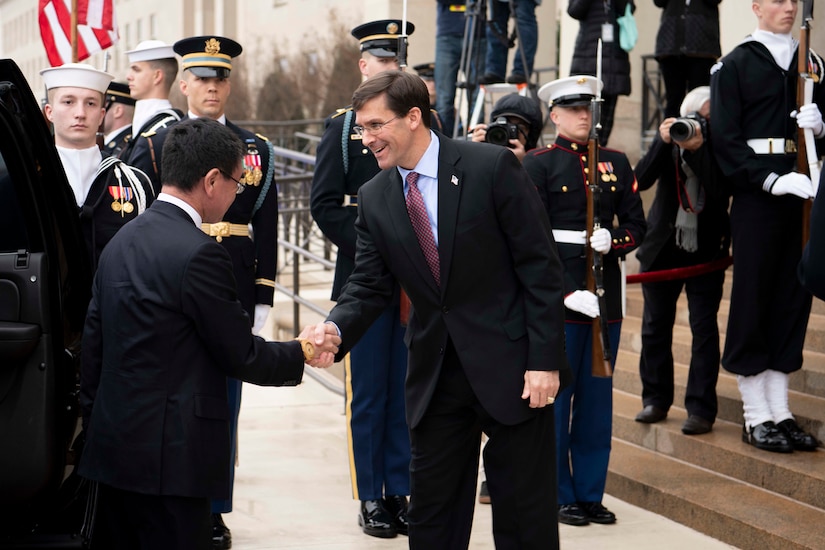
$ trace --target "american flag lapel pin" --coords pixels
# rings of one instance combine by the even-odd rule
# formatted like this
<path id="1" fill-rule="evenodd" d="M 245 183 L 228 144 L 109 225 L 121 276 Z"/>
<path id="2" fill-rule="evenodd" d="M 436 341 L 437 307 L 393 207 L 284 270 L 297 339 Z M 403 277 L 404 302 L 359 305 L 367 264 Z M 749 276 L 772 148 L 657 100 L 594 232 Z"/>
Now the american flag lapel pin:
<path id="1" fill-rule="evenodd" d="M 458 179 L 456 175 L 452 175 L 451 178 L 451 182 L 454 186 L 458 186 L 459 183 Z"/>

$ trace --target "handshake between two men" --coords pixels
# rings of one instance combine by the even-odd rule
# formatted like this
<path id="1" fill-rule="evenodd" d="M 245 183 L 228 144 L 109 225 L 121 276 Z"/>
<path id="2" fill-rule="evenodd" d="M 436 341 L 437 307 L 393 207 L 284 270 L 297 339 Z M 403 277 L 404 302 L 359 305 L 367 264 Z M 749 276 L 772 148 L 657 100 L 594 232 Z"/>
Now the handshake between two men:
<path id="1" fill-rule="evenodd" d="M 306 325 L 296 339 L 301 343 L 304 354 L 305 364 L 315 368 L 328 368 L 333 364 L 340 345 L 342 340 L 335 325 L 326 322 L 324 331 L 317 330 L 317 325 Z"/>

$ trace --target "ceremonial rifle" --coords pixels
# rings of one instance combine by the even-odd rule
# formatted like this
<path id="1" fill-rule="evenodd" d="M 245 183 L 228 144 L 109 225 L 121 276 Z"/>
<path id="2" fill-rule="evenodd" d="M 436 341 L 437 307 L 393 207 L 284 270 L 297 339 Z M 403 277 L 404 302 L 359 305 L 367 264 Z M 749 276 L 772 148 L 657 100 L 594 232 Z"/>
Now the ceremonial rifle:
<path id="1" fill-rule="evenodd" d="M 399 68 L 403 71 L 407 65 L 407 0 L 404 0 L 403 4 L 402 25 L 401 33 L 398 39 L 398 54 L 397 56 Z"/>
<path id="2" fill-rule="evenodd" d="M 809 73 L 810 43 L 810 31 L 813 18 L 813 0 L 802 0 L 803 11 L 799 37 L 799 42 L 797 63 L 798 69 L 797 98 L 796 97 L 797 111 L 804 105 L 813 102 L 813 93 L 814 77 Z M 813 133 L 811 129 L 798 128 L 797 149 L 797 171 L 809 176 L 812 182 L 815 195 L 818 187 L 820 174 Z M 810 213 L 812 205 L 810 201 L 806 200 L 803 206 L 802 223 L 802 247 L 807 243 L 809 236 Z"/>
<path id="3" fill-rule="evenodd" d="M 602 43 L 599 39 L 597 46 L 596 95 L 591 102 L 591 112 L 592 116 L 590 136 L 588 142 L 588 182 L 585 254 L 586 258 L 586 288 L 598 297 L 599 317 L 592 320 L 592 375 L 596 377 L 612 377 L 610 342 L 609 338 L 606 300 L 603 276 L 603 258 L 601 253 L 594 251 L 589 241 L 593 233 L 601 228 L 600 221 L 600 209 L 601 189 L 598 177 L 599 140 L 598 131 L 601 127 L 600 120 Z"/>

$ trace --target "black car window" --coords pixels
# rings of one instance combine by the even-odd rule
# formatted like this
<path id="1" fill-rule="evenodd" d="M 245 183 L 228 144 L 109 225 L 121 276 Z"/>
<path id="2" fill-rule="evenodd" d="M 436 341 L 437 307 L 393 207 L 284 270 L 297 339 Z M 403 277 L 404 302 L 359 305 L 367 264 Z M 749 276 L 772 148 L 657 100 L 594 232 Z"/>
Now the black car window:
<path id="1" fill-rule="evenodd" d="M 13 252 L 23 249 L 28 249 L 28 238 L 25 226 L 25 221 L 12 178 L 10 174 L 1 149 L 0 152 L 0 253 Z"/>

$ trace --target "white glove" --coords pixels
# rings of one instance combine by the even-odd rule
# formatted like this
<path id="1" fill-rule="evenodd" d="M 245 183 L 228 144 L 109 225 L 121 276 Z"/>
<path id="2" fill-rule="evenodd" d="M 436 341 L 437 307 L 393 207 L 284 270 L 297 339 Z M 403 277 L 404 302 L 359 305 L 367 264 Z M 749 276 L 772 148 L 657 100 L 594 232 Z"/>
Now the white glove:
<path id="1" fill-rule="evenodd" d="M 797 196 L 804 199 L 812 198 L 814 195 L 813 186 L 810 178 L 806 175 L 794 172 L 790 172 L 777 178 L 767 189 L 770 193 L 777 196 L 789 194 Z"/>
<path id="2" fill-rule="evenodd" d="M 801 107 L 796 115 L 796 119 L 798 127 L 804 129 L 811 129 L 813 132 L 815 137 L 820 137 L 825 131 L 825 126 L 822 115 L 817 104 L 813 103 L 809 103 Z"/>
<path id="3" fill-rule="evenodd" d="M 599 316 L 598 296 L 587 290 L 577 290 L 564 298 L 564 305 L 569 309 L 581 313 L 590 317 L 595 318 Z"/>
<path id="4" fill-rule="evenodd" d="M 258 335 L 263 328 L 268 318 L 270 312 L 272 308 L 272 306 L 264 304 L 256 304 L 254 314 L 254 320 L 252 330 L 252 334 Z"/>
<path id="5" fill-rule="evenodd" d="M 590 241 L 591 248 L 595 251 L 604 254 L 610 251 L 612 237 L 610 231 L 604 228 L 600 228 L 591 234 Z"/>

